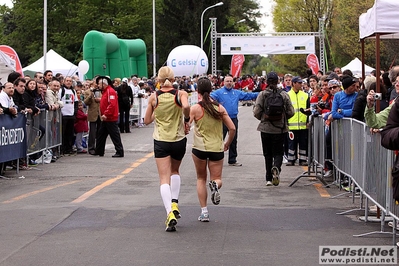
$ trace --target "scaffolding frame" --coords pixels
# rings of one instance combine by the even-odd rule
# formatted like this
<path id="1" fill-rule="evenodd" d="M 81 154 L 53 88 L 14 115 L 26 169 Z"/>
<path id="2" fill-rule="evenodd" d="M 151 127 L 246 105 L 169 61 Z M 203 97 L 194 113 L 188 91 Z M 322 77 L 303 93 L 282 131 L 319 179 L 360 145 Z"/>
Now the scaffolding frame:
<path id="1" fill-rule="evenodd" d="M 210 18 L 211 22 L 211 65 L 212 75 L 216 75 L 217 69 L 217 46 L 216 42 L 217 38 L 228 37 L 246 37 L 251 36 L 255 37 L 278 36 L 314 36 L 319 38 L 319 53 L 320 69 L 324 74 L 326 69 L 325 60 L 325 35 L 324 26 L 325 18 L 319 18 L 319 32 L 286 32 L 264 33 L 217 33 L 216 28 L 216 22 L 217 18 Z"/>

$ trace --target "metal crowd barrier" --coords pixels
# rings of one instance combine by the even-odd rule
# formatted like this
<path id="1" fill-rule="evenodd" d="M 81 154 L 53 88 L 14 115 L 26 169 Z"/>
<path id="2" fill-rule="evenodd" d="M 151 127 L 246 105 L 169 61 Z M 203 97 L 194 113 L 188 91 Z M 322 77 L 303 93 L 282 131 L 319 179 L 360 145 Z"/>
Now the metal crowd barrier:
<path id="1" fill-rule="evenodd" d="M 130 110 L 129 114 L 130 114 L 129 118 L 130 122 L 135 122 L 137 123 L 143 119 L 145 114 L 145 110 L 143 107 L 144 104 L 142 103 L 145 99 L 146 100 L 148 105 L 148 100 L 144 98 L 138 98 L 134 97 L 133 100 L 132 108 Z"/>
<path id="2" fill-rule="evenodd" d="M 307 171 L 303 173 L 299 176 L 294 179 L 289 185 L 289 187 L 293 186 L 300 178 L 305 177 L 315 177 L 326 186 L 329 186 L 324 179 L 324 175 L 325 151 L 325 124 L 322 118 L 313 116 L 312 114 L 309 118 L 308 137 L 308 167 Z"/>
<path id="3" fill-rule="evenodd" d="M 394 153 L 386 149 L 381 146 L 381 136 L 378 134 L 371 134 L 369 128 L 365 123 L 349 118 L 342 119 L 333 121 L 330 126 L 332 147 L 332 163 L 334 167 L 334 180 L 333 184 L 337 184 L 341 188 L 346 178 L 349 182 L 349 191 L 342 194 L 352 193 L 352 198 L 354 203 L 356 191 L 360 194 L 360 208 L 346 211 L 338 214 L 345 214 L 357 210 L 362 210 L 365 214 L 365 222 L 369 221 L 368 214 L 368 206 L 369 202 L 375 204 L 381 211 L 381 217 L 377 217 L 381 223 L 381 231 L 367 233 L 355 236 L 364 236 L 374 234 L 388 234 L 393 236 L 393 243 L 396 244 L 396 224 L 399 220 L 399 205 L 396 205 L 392 196 L 391 171 L 394 159 Z M 315 117 L 311 115 L 309 122 L 308 170 L 294 180 L 289 186 L 291 186 L 302 177 L 315 177 L 327 187 L 329 186 L 324 179 L 323 170 L 326 154 L 326 127 L 325 122 L 321 116 Z M 392 232 L 385 231 L 384 228 L 387 216 L 392 217 L 395 226 Z M 365 199 L 365 206 L 362 205 Z"/>
<path id="4" fill-rule="evenodd" d="M 27 133 L 27 156 L 40 152 L 56 147 L 60 146 L 62 143 L 62 118 L 60 110 L 52 111 L 42 110 L 39 115 L 33 116 L 29 114 L 27 117 L 26 131 Z"/>
<path id="5" fill-rule="evenodd" d="M 1 140 L 0 143 L 3 147 L 0 160 L 0 174 L 4 172 L 4 163 L 16 160 L 16 172 L 19 173 L 19 169 L 20 159 L 26 156 L 30 156 L 37 153 L 42 153 L 47 150 L 54 147 L 60 146 L 62 142 L 61 135 L 61 124 L 62 122 L 60 110 L 52 111 L 41 110 L 40 114 L 33 116 L 29 114 L 25 115 L 21 114 L 16 118 L 18 120 L 8 119 L 7 121 L 8 115 L 2 115 L 2 124 L 4 131 L 4 144 Z M 10 142 L 13 138 L 9 139 L 9 135 L 14 136 L 7 133 L 15 130 L 15 127 L 24 129 L 20 143 Z M 24 119 L 21 122 L 19 119 L 20 117 Z M 0 175 L 2 179 L 6 177 Z"/>
<path id="6" fill-rule="evenodd" d="M 334 121 L 331 126 L 332 131 L 333 157 L 333 165 L 340 174 L 336 177 L 340 186 L 341 182 L 340 177 L 343 175 L 350 179 L 351 189 L 351 193 L 355 194 L 355 188 L 359 190 L 361 202 L 360 209 L 365 211 L 365 221 L 368 221 L 368 201 L 374 203 L 381 211 L 381 231 L 367 233 L 355 236 L 364 236 L 374 234 L 392 234 L 394 245 L 396 241 L 395 227 L 391 233 L 384 230 L 386 216 L 392 217 L 395 225 L 399 218 L 399 206 L 395 204 L 394 200 L 392 197 L 391 172 L 394 156 L 393 152 L 386 149 L 381 146 L 381 136 L 378 134 L 371 134 L 368 126 L 364 123 L 353 119 L 345 118 L 343 119 Z M 363 209 L 363 198 L 367 200 Z M 340 214 L 351 212 L 347 211 Z"/>

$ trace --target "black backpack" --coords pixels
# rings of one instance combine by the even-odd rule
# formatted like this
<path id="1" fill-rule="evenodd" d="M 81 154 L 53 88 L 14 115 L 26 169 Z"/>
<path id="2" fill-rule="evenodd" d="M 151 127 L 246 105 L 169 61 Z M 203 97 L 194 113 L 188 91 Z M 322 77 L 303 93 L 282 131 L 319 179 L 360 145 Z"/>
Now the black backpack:
<path id="1" fill-rule="evenodd" d="M 283 118 L 284 112 L 284 100 L 281 94 L 282 90 L 283 89 L 277 89 L 279 90 L 274 90 L 270 93 L 267 96 L 264 103 L 264 112 L 266 120 L 271 121 L 279 121 Z"/>

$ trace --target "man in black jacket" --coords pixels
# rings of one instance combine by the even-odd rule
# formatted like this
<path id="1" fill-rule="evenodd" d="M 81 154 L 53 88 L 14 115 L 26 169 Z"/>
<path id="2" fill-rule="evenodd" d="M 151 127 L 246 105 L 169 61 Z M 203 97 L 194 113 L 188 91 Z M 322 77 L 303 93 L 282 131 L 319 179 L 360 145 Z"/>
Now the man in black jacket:
<path id="1" fill-rule="evenodd" d="M 24 103 L 23 96 L 23 95 L 25 92 L 25 88 L 26 80 L 23 78 L 18 78 L 13 82 L 14 88 L 14 93 L 12 97 L 15 105 L 18 106 L 19 111 L 23 111 L 27 113 L 31 113 L 33 112 L 32 109 L 26 107 Z"/>

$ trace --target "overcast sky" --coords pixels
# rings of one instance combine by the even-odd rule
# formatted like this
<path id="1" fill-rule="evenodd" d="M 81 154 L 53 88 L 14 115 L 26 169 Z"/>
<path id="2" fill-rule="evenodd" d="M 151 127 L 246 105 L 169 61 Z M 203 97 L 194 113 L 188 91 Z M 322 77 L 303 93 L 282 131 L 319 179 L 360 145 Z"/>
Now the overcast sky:
<path id="1" fill-rule="evenodd" d="M 273 0 L 262 0 L 264 1 L 260 1 L 262 6 L 263 7 L 259 10 L 262 14 L 261 23 L 264 24 L 264 25 L 261 31 L 263 33 L 267 33 L 274 32 L 272 20 L 272 14 L 271 16 Z"/>

